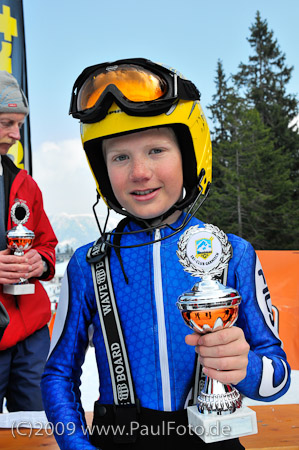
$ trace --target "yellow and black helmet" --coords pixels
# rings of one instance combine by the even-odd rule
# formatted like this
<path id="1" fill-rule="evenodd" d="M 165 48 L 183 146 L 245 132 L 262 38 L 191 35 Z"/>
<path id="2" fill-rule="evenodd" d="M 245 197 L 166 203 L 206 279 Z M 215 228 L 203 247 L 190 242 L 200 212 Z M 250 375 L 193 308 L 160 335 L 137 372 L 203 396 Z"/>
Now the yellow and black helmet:
<path id="1" fill-rule="evenodd" d="M 96 182 L 98 192 L 109 207 L 124 215 L 128 215 L 121 207 L 113 194 L 102 152 L 102 139 L 122 135 L 155 127 L 171 127 L 176 134 L 182 154 L 184 187 L 185 191 L 183 197 L 171 210 L 182 209 L 193 203 L 200 193 L 206 194 L 211 183 L 212 161 L 212 153 L 209 129 L 206 119 L 200 104 L 200 94 L 195 85 L 176 71 L 142 58 L 134 58 L 105 63 L 89 67 L 83 71 L 74 84 L 70 108 L 70 114 L 81 121 L 81 136 L 84 149 L 91 169 Z"/>

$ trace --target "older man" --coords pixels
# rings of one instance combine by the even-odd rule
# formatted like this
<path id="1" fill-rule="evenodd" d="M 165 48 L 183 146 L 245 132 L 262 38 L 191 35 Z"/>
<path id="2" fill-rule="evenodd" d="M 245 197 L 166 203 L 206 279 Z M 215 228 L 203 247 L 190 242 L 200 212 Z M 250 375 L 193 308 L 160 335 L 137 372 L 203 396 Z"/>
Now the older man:
<path id="1" fill-rule="evenodd" d="M 0 301 L 9 315 L 9 322 L 0 341 L 0 412 L 2 411 L 4 397 L 8 411 L 34 410 L 38 411 L 43 409 L 40 391 L 40 381 L 49 348 L 49 334 L 47 325 L 51 314 L 49 299 L 39 280 L 48 280 L 53 277 L 55 268 L 55 247 L 58 242 L 43 208 L 42 194 L 36 183 L 26 171 L 17 168 L 7 153 L 12 145 L 20 139 L 20 130 L 29 111 L 27 100 L 14 77 L 6 71 L 0 71 Z M 35 236 L 32 248 L 22 256 L 15 256 L 6 246 L 6 231 L 16 226 L 10 213 L 15 201 L 24 204 L 29 212 L 29 216 L 26 227 L 34 232 Z M 3 285 L 19 283 L 23 279 L 27 279 L 35 285 L 35 293 L 24 295 L 11 295 L 3 292 Z"/>

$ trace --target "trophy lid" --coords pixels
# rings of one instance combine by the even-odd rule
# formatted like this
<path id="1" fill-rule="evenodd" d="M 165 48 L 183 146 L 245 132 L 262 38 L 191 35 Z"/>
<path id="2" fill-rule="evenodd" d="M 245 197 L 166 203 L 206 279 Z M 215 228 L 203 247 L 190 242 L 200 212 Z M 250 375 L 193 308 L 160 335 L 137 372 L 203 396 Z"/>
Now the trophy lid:
<path id="1" fill-rule="evenodd" d="M 29 239 L 33 239 L 35 236 L 34 232 L 30 230 L 23 225 L 22 224 L 18 224 L 17 226 L 6 232 L 6 234 L 7 238 L 12 239 L 23 239 L 21 238 Z"/>

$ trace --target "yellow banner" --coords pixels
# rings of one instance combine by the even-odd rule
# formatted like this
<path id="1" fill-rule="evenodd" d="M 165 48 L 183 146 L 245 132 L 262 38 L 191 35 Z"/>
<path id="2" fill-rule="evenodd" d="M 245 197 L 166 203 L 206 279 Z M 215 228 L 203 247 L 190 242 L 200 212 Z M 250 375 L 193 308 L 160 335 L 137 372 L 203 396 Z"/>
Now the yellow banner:
<path id="1" fill-rule="evenodd" d="M 22 0 L 0 0 L 0 70 L 4 70 L 14 75 L 28 100 L 25 45 L 24 29 L 23 10 Z M 26 169 L 31 175 L 32 171 L 30 133 L 29 119 L 27 116 L 24 126 L 21 131 L 21 140 L 10 148 L 8 153 L 19 168 Z"/>

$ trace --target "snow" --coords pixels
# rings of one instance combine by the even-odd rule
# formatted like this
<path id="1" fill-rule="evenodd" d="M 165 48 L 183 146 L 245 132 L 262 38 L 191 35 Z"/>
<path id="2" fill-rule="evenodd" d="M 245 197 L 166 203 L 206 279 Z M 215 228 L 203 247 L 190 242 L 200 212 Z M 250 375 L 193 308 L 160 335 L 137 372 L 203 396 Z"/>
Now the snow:
<path id="1" fill-rule="evenodd" d="M 93 411 L 93 405 L 99 396 L 99 383 L 98 374 L 95 357 L 95 351 L 93 347 L 89 347 L 83 367 L 83 371 L 81 379 L 82 384 L 81 387 L 81 397 L 83 408 L 86 412 Z M 270 405 L 279 404 L 299 404 L 299 371 L 293 370 L 291 374 L 291 386 L 286 394 L 275 401 L 270 403 L 258 402 L 246 397 L 243 401 L 244 406 L 251 406 L 272 404 Z"/>
<path id="2" fill-rule="evenodd" d="M 294 126 L 295 126 L 295 131 L 296 129 L 299 133 L 299 115 L 298 115 L 290 122 L 289 127 L 290 128 Z"/>

